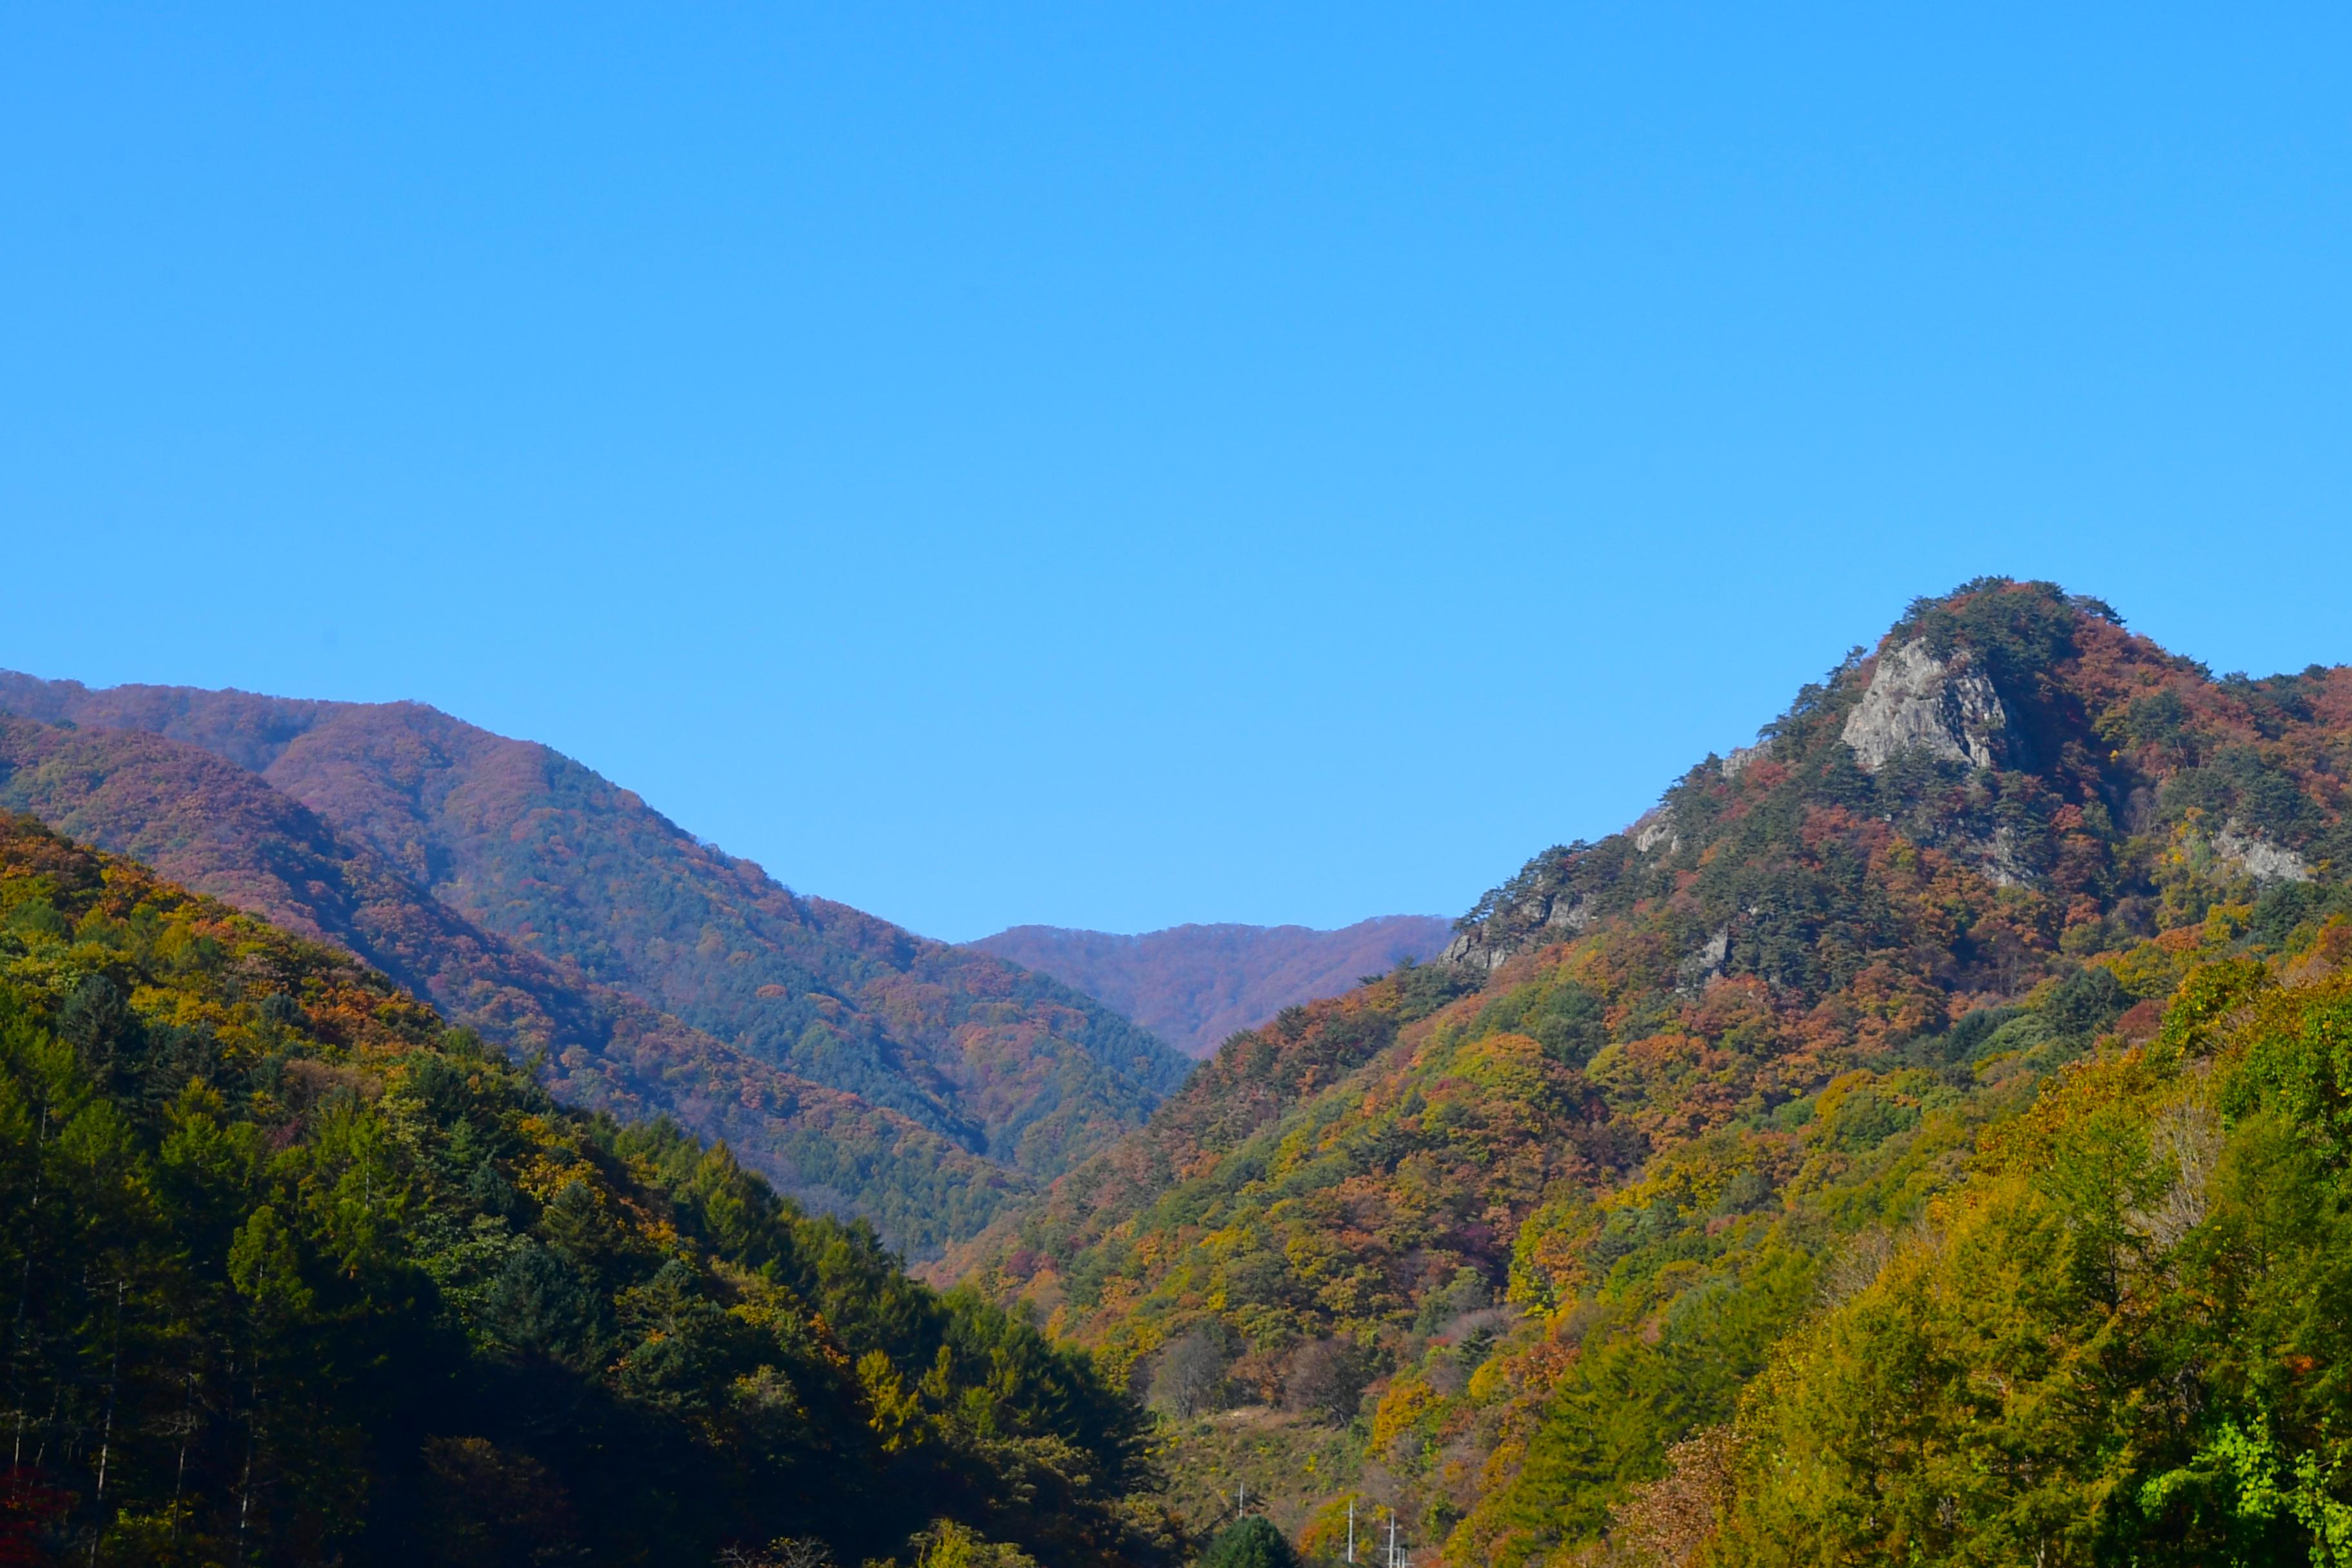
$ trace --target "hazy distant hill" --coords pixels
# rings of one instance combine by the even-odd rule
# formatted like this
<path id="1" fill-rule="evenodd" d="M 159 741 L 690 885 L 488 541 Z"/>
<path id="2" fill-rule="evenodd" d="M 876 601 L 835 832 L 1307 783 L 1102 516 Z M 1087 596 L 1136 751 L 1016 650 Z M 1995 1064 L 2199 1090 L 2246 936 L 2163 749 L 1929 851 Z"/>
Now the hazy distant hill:
<path id="1" fill-rule="evenodd" d="M 1054 1173 L 1144 1116 L 1187 1072 L 1184 1058 L 1085 995 L 995 956 L 925 940 L 852 908 L 793 893 L 759 868 L 704 846 L 630 793 L 546 747 L 498 736 L 418 704 L 346 704 L 152 686 L 91 691 L 75 683 L 0 674 L 0 709 L 41 722 L 19 731 L 17 804 L 109 847 L 148 858 L 225 897 L 346 944 L 468 1018 L 483 1009 L 433 977 L 466 949 L 464 985 L 520 990 L 518 959 L 551 965 L 577 995 L 616 997 L 689 1026 L 675 1070 L 714 1060 L 703 1039 L 762 1069 L 856 1097 L 858 1115 L 878 1109 L 820 1185 L 920 1253 L 976 1227 L 1006 1193 Z M 694 1090 L 698 1130 L 716 1133 L 769 1092 L 745 1079 Z M 594 1055 L 593 1025 L 551 1027 L 558 1065 L 574 1045 Z M 968 1166 L 961 1184 L 906 1183 L 942 1162 Z M 887 1125 L 941 1141 L 940 1160 L 923 1141 L 882 1136 Z M 196 768 L 199 749 L 234 768 Z M 658 1080 L 669 1068 L 649 1056 L 642 1069 Z M 107 737 L 150 736 L 145 751 Z"/>
<path id="2" fill-rule="evenodd" d="M 1060 980 L 1149 1028 L 1191 1057 L 1205 1058 L 1234 1032 L 1265 1023 L 1286 1007 L 1349 991 L 1363 975 L 1385 973 L 1402 960 L 1424 961 L 1442 952 L 1452 934 L 1452 922 L 1441 916 L 1394 915 L 1370 919 L 1327 931 L 1294 925 L 1190 924 L 1135 936 L 1034 925 L 1014 927 L 970 944 Z"/>

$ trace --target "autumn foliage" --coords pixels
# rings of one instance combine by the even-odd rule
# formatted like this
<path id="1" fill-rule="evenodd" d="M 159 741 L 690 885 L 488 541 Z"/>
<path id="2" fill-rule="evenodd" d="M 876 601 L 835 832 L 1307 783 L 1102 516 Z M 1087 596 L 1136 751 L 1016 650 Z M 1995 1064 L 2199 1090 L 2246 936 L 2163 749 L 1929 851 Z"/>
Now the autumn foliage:
<path id="1" fill-rule="evenodd" d="M 967 1278 L 1143 1380 L 1175 1343 L 1221 1346 L 1227 1403 L 1275 1405 L 1301 1347 L 1339 1339 L 1359 1348 L 1368 1383 L 1344 1452 L 1301 1422 L 1278 1515 L 1323 1540 L 1329 1498 L 1356 1488 L 1456 1563 L 1777 1561 L 1759 1542 L 1808 1530 L 1785 1561 L 2110 1561 L 2237 1498 L 2242 1521 L 2197 1539 L 2210 1553 L 2322 1538 L 2346 1489 L 2319 1405 L 2238 1400 L 2224 1427 L 2178 1405 L 2180 1365 L 2123 1359 L 2126 1254 L 2200 1246 L 2210 1222 L 2164 1173 L 2231 1158 L 2178 1100 L 2199 1072 L 2183 1031 L 2231 1029 L 2251 976 L 2315 973 L 2344 938 L 2352 669 L 2222 679 L 2128 633 L 2108 607 L 2041 584 L 1990 580 L 1916 605 L 1874 654 L 1858 649 L 1738 754 L 1702 762 L 1628 833 L 1539 855 L 1461 922 L 1466 963 L 1413 966 L 1233 1038 L 1144 1128 L 1080 1165 L 950 1259 Z M 1881 661 L 1895 650 L 1972 695 L 1904 719 L 1936 742 L 1859 751 L 1846 738 Z M 2316 1069 L 2294 1080 L 2304 1139 L 2337 1114 Z M 1212 1423 L 1179 1428 L 1174 1452 L 1227 1464 L 1231 1441 Z M 2105 1410 L 2176 1410 L 2164 1444 L 2083 1404 L 2093 1387 Z M 2352 1367 L 2315 1325 L 2306 1373 L 2316 1391 Z M 2294 1202 L 2330 1214 L 2327 1177 L 2290 1164 Z M 1913 1513 L 1861 1500 L 1901 1476 Z"/>
<path id="2" fill-rule="evenodd" d="M 561 1107 L 500 1054 L 340 952 L 304 941 L 0 814 L 0 1273 L 6 1293 L 0 1561 L 49 1563 L 681 1563 L 761 1560 L 778 1542 L 801 1564 L 898 1558 L 1055 1564 L 1171 1562 L 1175 1539 L 1146 1496 L 1152 1477 L 1135 1409 L 1079 1356 L 969 1295 L 942 1298 L 907 1278 L 868 1227 L 807 1216 L 733 1160 L 660 1120 L 631 1127 Z"/>
<path id="3" fill-rule="evenodd" d="M 812 1205 L 871 1217 L 893 1243 L 925 1256 L 981 1228 L 1002 1206 L 1136 1122 L 1185 1074 L 1183 1058 L 1088 998 L 1002 959 L 921 938 L 856 909 L 793 892 L 755 866 L 693 838 L 635 796 L 549 748 L 497 736 L 417 704 L 338 704 L 157 686 L 100 689 L 0 673 L 0 803 L 363 959 L 522 1059 L 543 1051 L 551 1082 L 570 1101 L 630 1117 L 667 1113 L 705 1136 L 727 1138 L 754 1165 Z"/>

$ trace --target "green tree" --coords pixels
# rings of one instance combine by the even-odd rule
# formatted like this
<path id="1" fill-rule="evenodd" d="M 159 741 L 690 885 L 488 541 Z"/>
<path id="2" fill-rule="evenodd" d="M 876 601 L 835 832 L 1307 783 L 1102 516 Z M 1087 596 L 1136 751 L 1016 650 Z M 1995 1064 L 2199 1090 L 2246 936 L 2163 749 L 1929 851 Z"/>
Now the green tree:
<path id="1" fill-rule="evenodd" d="M 1288 1541 L 1272 1523 L 1261 1516 L 1251 1515 L 1230 1525 L 1214 1537 L 1199 1560 L 1199 1568 L 1298 1568 L 1301 1560 Z"/>

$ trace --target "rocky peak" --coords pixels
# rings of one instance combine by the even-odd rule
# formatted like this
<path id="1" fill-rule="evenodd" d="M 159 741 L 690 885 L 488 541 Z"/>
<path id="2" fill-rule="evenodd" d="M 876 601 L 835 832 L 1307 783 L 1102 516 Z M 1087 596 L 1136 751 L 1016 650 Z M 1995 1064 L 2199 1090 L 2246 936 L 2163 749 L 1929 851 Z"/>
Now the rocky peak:
<path id="1" fill-rule="evenodd" d="M 1880 656 L 1869 687 L 1847 719 L 1841 734 L 1864 772 L 1874 773 L 1901 752 L 1917 750 L 1939 759 L 1986 769 L 1994 766 L 2010 724 L 2008 715 L 1990 678 L 1962 661 L 1937 658 L 1925 639 L 1915 639 Z"/>

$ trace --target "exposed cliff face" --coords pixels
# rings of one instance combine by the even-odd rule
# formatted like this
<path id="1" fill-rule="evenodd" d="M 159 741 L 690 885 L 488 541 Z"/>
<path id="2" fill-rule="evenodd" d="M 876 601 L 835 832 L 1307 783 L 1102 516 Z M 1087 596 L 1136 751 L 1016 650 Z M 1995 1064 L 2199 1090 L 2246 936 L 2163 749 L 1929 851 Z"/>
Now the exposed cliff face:
<path id="1" fill-rule="evenodd" d="M 1671 855 L 1680 849 L 1681 840 L 1673 806 L 1669 805 L 1660 806 L 1645 816 L 1635 824 L 1633 830 L 1634 847 L 1639 852 L 1646 855 L 1657 850 L 1663 846 L 1664 854 Z"/>
<path id="2" fill-rule="evenodd" d="M 1989 769 L 1999 764 L 2009 728 L 2008 715 L 1990 678 L 1962 663 L 1937 658 L 1923 639 L 1914 639 L 1880 657 L 1871 682 L 1843 726 L 1842 737 L 1865 773 L 1875 773 L 1901 752 L 1916 750 L 1940 760 Z"/>
<path id="3" fill-rule="evenodd" d="M 1500 967 L 1517 952 L 1579 935 L 1591 925 L 1594 912 L 1587 897 L 1571 888 L 1539 884 L 1532 887 L 1504 913 L 1508 930 L 1493 921 L 1462 923 L 1440 957 L 1442 961 L 1488 972 Z"/>

